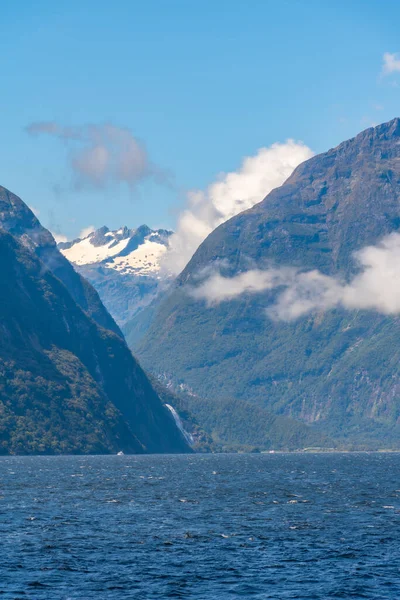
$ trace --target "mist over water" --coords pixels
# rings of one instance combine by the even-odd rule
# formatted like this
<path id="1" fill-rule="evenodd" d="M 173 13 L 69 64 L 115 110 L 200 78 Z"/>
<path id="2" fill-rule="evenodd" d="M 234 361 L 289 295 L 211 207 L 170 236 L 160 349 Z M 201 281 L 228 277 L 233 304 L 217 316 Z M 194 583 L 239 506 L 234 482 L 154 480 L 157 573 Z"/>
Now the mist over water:
<path id="1" fill-rule="evenodd" d="M 43 599 L 154 599 L 177 598 L 206 600 L 244 598 L 272 599 L 399 598 L 400 480 L 400 454 L 354 454 L 195 455 L 185 456 L 5 457 L 0 459 L 0 596 L 6 600 L 20 598 Z"/>

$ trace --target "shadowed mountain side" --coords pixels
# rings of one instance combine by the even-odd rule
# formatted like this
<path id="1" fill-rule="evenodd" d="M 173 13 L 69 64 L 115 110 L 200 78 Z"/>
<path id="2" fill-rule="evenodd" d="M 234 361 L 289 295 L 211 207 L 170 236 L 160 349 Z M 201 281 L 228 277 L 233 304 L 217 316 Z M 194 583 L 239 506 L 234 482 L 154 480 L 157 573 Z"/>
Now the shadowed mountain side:
<path id="1" fill-rule="evenodd" d="M 0 227 L 7 231 L 38 256 L 47 268 L 64 283 L 73 298 L 82 309 L 100 325 L 120 335 L 120 330 L 113 319 L 103 305 L 96 290 L 80 275 L 76 272 L 68 260 L 61 254 L 51 233 L 42 226 L 34 214 L 20 198 L 5 188 L 0 186 Z"/>
<path id="2" fill-rule="evenodd" d="M 1 316 L 0 359 L 0 447 L 2 453 L 92 453 L 115 452 L 122 449 L 126 452 L 185 452 L 189 449 L 168 411 L 162 404 L 147 378 L 121 338 L 113 332 L 100 327 L 81 310 L 61 281 L 55 277 L 31 251 L 6 232 L 0 229 L 0 312 Z"/>

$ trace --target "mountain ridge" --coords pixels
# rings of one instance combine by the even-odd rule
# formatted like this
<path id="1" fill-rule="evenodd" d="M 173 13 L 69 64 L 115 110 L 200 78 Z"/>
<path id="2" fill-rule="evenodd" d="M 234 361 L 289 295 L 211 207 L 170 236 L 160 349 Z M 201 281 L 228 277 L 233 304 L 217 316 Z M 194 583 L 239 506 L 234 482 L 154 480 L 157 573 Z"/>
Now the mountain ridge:
<path id="1" fill-rule="evenodd" d="M 68 260 L 58 251 L 56 243 L 51 233 L 43 227 L 29 207 L 17 196 L 0 185 L 0 227 L 21 241 L 23 245 L 36 254 L 46 267 L 56 275 L 66 286 L 75 300 L 84 311 L 100 325 L 116 333 L 122 337 L 121 331 L 109 313 L 104 307 L 96 290 L 82 277 L 76 272 Z"/>
<path id="2" fill-rule="evenodd" d="M 163 229 L 152 230 L 146 224 L 131 230 L 125 226 L 113 231 L 105 226 L 71 242 L 63 242 L 58 244 L 59 251 L 74 265 L 75 270 L 86 278 L 95 287 L 104 303 L 119 325 L 123 325 L 152 301 L 162 286 L 168 283 L 169 278 L 167 273 L 161 269 L 161 260 L 168 247 L 168 241 L 173 232 Z"/>
<path id="3" fill-rule="evenodd" d="M 32 215 L 19 198 L 11 194 L 1 204 L 0 221 L 15 233 L 16 237 L 0 226 L 0 307 L 2 335 L 0 339 L 0 454 L 70 453 L 151 452 L 186 452 L 191 451 L 169 411 L 165 408 L 144 372 L 131 353 L 120 333 L 101 326 L 75 299 L 65 283 L 71 283 L 66 275 L 71 274 L 72 284 L 83 281 L 64 258 L 59 259 L 53 238 Z M 39 256 L 44 248 L 49 248 L 56 260 L 55 267 L 48 259 L 45 264 Z M 95 294 L 100 314 L 108 315 Z M 64 280 L 58 276 L 65 261 L 68 266 L 60 272 Z M 30 218 L 34 227 L 28 228 Z"/>
<path id="4" fill-rule="evenodd" d="M 132 344 L 144 367 L 156 376 L 160 375 L 190 386 L 198 395 L 210 400 L 219 396 L 237 398 L 263 406 L 277 415 L 285 415 L 309 424 L 328 435 L 364 446 L 379 447 L 383 440 L 398 447 L 400 405 L 397 362 L 400 358 L 400 349 L 396 343 L 400 322 L 398 317 L 388 317 L 373 311 L 336 309 L 309 314 L 293 322 L 275 322 L 265 316 L 265 312 L 278 297 L 276 289 L 257 294 L 247 293 L 215 306 L 207 307 L 187 293 L 188 285 L 195 288 L 199 285 L 198 276 L 203 270 L 215 267 L 228 278 L 253 268 L 293 267 L 347 279 L 358 272 L 353 253 L 378 242 L 386 235 L 400 229 L 400 120 L 396 118 L 390 122 L 364 131 L 334 148 L 299 165 L 285 183 L 271 192 L 263 201 L 219 226 L 200 246 L 168 294 L 157 302 L 157 308 L 143 339 Z"/>

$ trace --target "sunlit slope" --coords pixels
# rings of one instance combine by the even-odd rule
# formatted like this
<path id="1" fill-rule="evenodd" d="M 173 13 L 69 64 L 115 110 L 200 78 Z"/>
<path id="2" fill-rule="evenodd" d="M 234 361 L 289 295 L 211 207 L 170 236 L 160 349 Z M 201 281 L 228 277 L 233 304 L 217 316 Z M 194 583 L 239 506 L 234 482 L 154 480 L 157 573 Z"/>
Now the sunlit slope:
<path id="1" fill-rule="evenodd" d="M 263 406 L 275 414 L 290 416 L 338 438 L 365 447 L 398 446 L 400 330 L 399 318 L 395 315 L 387 316 L 376 310 L 347 309 L 315 310 L 296 320 L 273 320 L 265 312 L 279 298 L 279 290 L 243 294 L 209 308 L 204 301 L 190 297 L 189 288 L 199 286 L 198 275 L 211 267 L 230 277 L 251 269 L 291 267 L 305 271 L 314 270 L 347 282 L 359 269 L 353 252 L 377 243 L 388 234 L 400 229 L 400 121 L 396 120 L 367 130 L 339 146 L 300 165 L 286 183 L 269 194 L 261 203 L 221 225 L 205 240 L 179 278 L 174 290 L 159 303 L 145 338 L 133 347 L 145 368 L 218 403 L 218 397 L 238 398 Z"/>

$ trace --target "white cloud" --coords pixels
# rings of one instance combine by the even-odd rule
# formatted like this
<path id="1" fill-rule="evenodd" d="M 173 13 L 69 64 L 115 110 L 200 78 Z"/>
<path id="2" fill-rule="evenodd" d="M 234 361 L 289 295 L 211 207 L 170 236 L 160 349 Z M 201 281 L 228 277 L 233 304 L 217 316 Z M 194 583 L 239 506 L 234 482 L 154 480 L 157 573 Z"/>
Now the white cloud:
<path id="1" fill-rule="evenodd" d="M 400 312 L 400 234 L 392 233 L 384 238 L 379 245 L 366 247 L 354 255 L 362 269 L 361 273 L 356 276 L 349 285 L 345 286 L 343 302 L 347 308 L 375 309 L 385 314 L 392 314 Z"/>
<path id="2" fill-rule="evenodd" d="M 383 54 L 383 58 L 382 75 L 389 75 L 396 72 L 400 72 L 400 55 L 397 53 L 391 53 L 387 52 Z"/>
<path id="3" fill-rule="evenodd" d="M 170 239 L 170 249 L 164 256 L 163 265 L 168 271 L 177 274 L 183 269 L 203 240 L 218 226 L 230 218 L 260 202 L 271 190 L 281 185 L 290 175 L 296 166 L 314 154 L 304 143 L 289 140 L 285 143 L 276 143 L 269 147 L 260 149 L 255 156 L 245 157 L 238 171 L 222 174 L 220 178 L 209 186 L 205 191 L 193 191 L 188 194 L 187 206 L 180 216 L 176 232 Z"/>
<path id="4" fill-rule="evenodd" d="M 40 214 L 40 210 L 33 206 L 28 206 L 29 209 L 33 212 L 36 217 L 39 217 Z"/>
<path id="5" fill-rule="evenodd" d="M 61 234 L 57 234 L 53 232 L 52 233 L 53 237 L 57 244 L 60 243 L 65 242 L 69 241 L 68 240 L 67 236 Z"/>
<path id="6" fill-rule="evenodd" d="M 276 288 L 281 288 L 275 303 L 268 308 L 267 313 L 271 318 L 283 320 L 292 320 L 315 311 L 325 311 L 339 306 L 348 309 L 364 309 L 373 310 L 387 315 L 400 313 L 400 234 L 393 233 L 383 238 L 377 246 L 368 246 L 353 255 L 361 271 L 349 282 L 344 282 L 337 278 L 325 275 L 316 270 L 305 272 L 288 267 L 264 270 L 253 269 L 230 278 L 224 277 L 219 273 L 214 273 L 198 286 L 189 290 L 191 295 L 199 299 L 204 299 L 209 306 L 237 297 L 245 293 L 259 293 Z"/>
<path id="7" fill-rule="evenodd" d="M 79 239 L 83 239 L 87 237 L 92 233 L 95 231 L 95 227 L 92 225 L 82 229 L 79 234 Z"/>
<path id="8" fill-rule="evenodd" d="M 219 272 L 214 272 L 204 281 L 197 287 L 190 288 L 190 295 L 195 298 L 200 299 L 205 299 L 208 306 L 216 305 L 222 302 L 230 300 L 245 293 L 256 293 L 275 288 L 281 285 L 287 285 L 289 281 L 294 281 L 297 274 L 296 269 L 286 268 L 281 269 L 271 269 L 267 270 L 253 269 L 239 274 L 231 278 L 222 276 Z"/>
<path id="9" fill-rule="evenodd" d="M 159 182 L 165 178 L 165 174 L 151 162 L 143 143 L 136 138 L 129 129 L 117 127 L 111 124 L 97 125 L 87 125 L 75 127 L 66 127 L 53 122 L 37 122 L 29 125 L 26 129 L 29 134 L 34 135 L 44 134 L 53 136 L 68 144 L 70 151 L 69 162 L 73 175 L 73 182 L 76 187 L 85 187 L 102 188 L 115 183 L 124 183 L 132 187 L 146 179 L 152 178 Z"/>
<path id="10" fill-rule="evenodd" d="M 277 301 L 267 310 L 267 314 L 273 319 L 289 321 L 294 320 L 309 313 L 320 311 L 324 312 L 337 306 L 342 303 L 343 305 L 344 288 L 342 284 L 334 278 L 324 275 L 318 271 L 310 271 L 303 273 L 297 273 L 293 280 L 284 284 L 286 288 L 278 297 Z"/>

